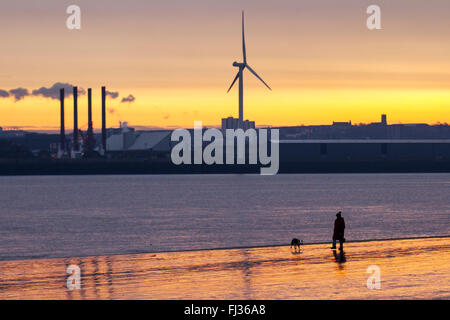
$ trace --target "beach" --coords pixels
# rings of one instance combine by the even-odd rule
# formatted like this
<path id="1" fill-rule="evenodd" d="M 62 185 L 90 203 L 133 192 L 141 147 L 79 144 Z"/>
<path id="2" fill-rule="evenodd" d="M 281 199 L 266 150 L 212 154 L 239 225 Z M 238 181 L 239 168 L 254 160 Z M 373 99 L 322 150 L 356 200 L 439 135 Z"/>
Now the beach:
<path id="1" fill-rule="evenodd" d="M 133 254 L 103 255 L 80 257 L 0 261 L 0 299 L 197 299 L 450 299 L 450 237 L 434 237 L 430 238 L 395 240 L 351 242 L 345 243 L 344 254 L 330 249 L 330 243 L 304 245 L 301 253 L 295 253 L 288 245 L 245 248 Z M 81 273 L 79 289 L 68 289 L 67 284 L 68 277 L 67 268 L 72 265 L 78 266 Z M 374 267 L 379 269 L 380 289 L 368 289 L 367 280 L 371 275 L 367 270 Z"/>

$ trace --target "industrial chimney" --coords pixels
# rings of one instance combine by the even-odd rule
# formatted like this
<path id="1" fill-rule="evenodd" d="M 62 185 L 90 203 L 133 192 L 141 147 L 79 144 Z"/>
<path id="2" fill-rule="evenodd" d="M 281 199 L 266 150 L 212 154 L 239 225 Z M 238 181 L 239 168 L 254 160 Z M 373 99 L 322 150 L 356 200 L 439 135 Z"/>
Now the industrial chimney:
<path id="1" fill-rule="evenodd" d="M 92 113 L 92 89 L 90 88 L 88 88 L 88 126 L 87 139 L 88 151 L 92 151 L 92 150 L 94 146 L 93 130 Z"/>
<path id="2" fill-rule="evenodd" d="M 60 151 L 63 153 L 65 150 L 65 135 L 64 116 L 64 88 L 61 88 L 60 91 Z"/>
<path id="3" fill-rule="evenodd" d="M 106 90 L 105 86 L 102 86 L 102 141 L 103 151 L 106 152 Z"/>
<path id="4" fill-rule="evenodd" d="M 79 150 L 78 130 L 78 107 L 77 103 L 78 93 L 76 85 L 75 87 L 73 87 L 74 110 L 74 120 L 73 139 L 73 150 L 75 151 Z"/>

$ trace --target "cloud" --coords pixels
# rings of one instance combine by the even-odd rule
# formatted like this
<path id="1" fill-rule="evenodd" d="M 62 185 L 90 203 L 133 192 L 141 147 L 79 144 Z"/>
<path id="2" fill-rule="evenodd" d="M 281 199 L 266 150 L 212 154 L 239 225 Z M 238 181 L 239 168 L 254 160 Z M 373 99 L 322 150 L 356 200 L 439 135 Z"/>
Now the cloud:
<path id="1" fill-rule="evenodd" d="M 18 101 L 22 99 L 27 96 L 41 97 L 59 100 L 60 96 L 60 89 L 64 89 L 65 97 L 69 97 L 73 95 L 73 87 L 75 86 L 69 83 L 57 82 L 52 85 L 53 86 L 47 87 L 44 86 L 38 89 L 33 90 L 29 94 L 29 90 L 25 88 L 18 88 L 7 91 L 7 90 L 0 89 L 0 98 L 7 98 L 11 96 L 15 97 L 15 101 Z M 112 99 L 116 99 L 120 96 L 118 91 L 110 91 L 106 90 L 106 95 Z M 122 99 L 122 102 L 126 102 L 131 103 L 135 101 L 135 97 L 133 95 L 129 95 L 129 96 Z M 78 86 L 78 95 L 86 95 L 86 90 Z"/>
<path id="2" fill-rule="evenodd" d="M 17 88 L 9 91 L 10 94 L 14 96 L 16 102 L 20 100 L 29 95 L 28 89 L 22 88 Z"/>
<path id="3" fill-rule="evenodd" d="M 74 86 L 72 84 L 66 83 L 57 82 L 50 87 L 42 87 L 38 89 L 32 91 L 32 95 L 35 96 L 40 96 L 53 99 L 58 100 L 60 95 L 60 89 L 64 88 L 65 97 L 67 97 L 73 94 L 73 88 Z M 84 89 L 80 88 L 78 88 L 78 95 L 83 95 L 86 93 Z"/>
<path id="4" fill-rule="evenodd" d="M 116 92 L 113 92 L 106 90 L 106 96 L 110 96 L 112 99 L 116 99 L 119 95 L 119 92 L 115 91 Z"/>
<path id="5" fill-rule="evenodd" d="M 135 101 L 135 97 L 134 96 L 130 94 L 131 95 L 129 95 L 126 97 L 122 98 L 121 103 L 127 103 L 125 102 L 131 103 Z"/>

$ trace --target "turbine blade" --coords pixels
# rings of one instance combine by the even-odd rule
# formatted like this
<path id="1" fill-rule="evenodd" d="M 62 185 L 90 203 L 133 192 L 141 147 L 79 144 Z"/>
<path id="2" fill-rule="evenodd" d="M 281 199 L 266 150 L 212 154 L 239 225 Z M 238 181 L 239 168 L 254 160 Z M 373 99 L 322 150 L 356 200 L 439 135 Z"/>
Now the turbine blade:
<path id="1" fill-rule="evenodd" d="M 249 69 L 249 71 L 252 73 L 270 90 L 272 90 L 262 78 L 248 65 L 245 66 Z"/>
<path id="2" fill-rule="evenodd" d="M 246 63 L 246 53 L 245 40 L 244 17 L 244 11 L 242 11 L 242 38 L 243 54 L 243 59 L 245 65 Z"/>
<path id="3" fill-rule="evenodd" d="M 239 76 L 239 72 L 238 72 L 232 83 L 227 92 L 228 93 L 231 89 L 238 78 Z"/>

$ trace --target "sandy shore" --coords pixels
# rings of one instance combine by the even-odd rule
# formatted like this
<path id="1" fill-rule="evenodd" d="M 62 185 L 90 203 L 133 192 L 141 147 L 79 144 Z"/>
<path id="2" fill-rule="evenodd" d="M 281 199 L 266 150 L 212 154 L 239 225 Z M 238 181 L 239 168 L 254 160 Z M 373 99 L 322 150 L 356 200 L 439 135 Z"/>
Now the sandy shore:
<path id="1" fill-rule="evenodd" d="M 306 245 L 301 254 L 293 254 L 288 246 L 197 251 L 84 257 L 6 261 L 0 261 L 0 299 L 402 299 L 450 299 L 450 237 L 437 238 L 362 242 L 347 243 L 343 255 L 338 251 L 332 251 L 329 244 Z M 81 269 L 80 289 L 68 290 L 66 269 L 70 265 L 77 265 Z M 370 275 L 367 271 L 369 266 L 379 266 L 381 289 L 367 289 L 367 280 Z"/>

